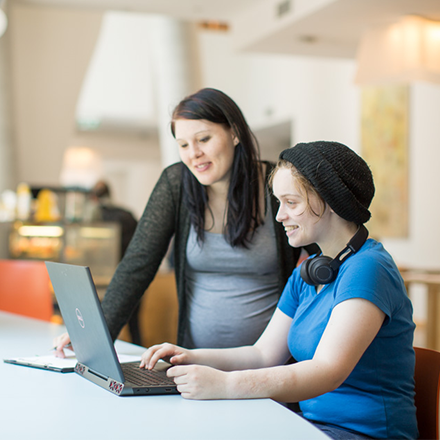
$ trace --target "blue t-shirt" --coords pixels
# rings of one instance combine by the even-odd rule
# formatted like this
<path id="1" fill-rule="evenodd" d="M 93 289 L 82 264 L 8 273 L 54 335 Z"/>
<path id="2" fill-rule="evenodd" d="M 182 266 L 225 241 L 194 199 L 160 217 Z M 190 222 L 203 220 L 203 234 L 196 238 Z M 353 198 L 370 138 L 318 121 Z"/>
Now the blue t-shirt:
<path id="1" fill-rule="evenodd" d="M 340 387 L 333 391 L 299 403 L 305 417 L 311 420 L 337 426 L 368 435 L 374 438 L 417 438 L 416 410 L 414 403 L 414 376 L 415 356 L 413 348 L 413 337 L 415 326 L 412 319 L 412 305 L 408 297 L 400 274 L 392 258 L 379 242 L 369 239 L 357 253 L 349 257 L 342 265 L 335 281 L 323 287 L 318 295 L 314 287 L 305 283 L 300 276 L 299 268 L 295 269 L 288 281 L 278 304 L 279 309 L 293 319 L 288 338 L 289 349 L 295 359 L 301 361 L 312 359 L 335 306 L 343 301 L 353 298 L 362 298 L 370 301 L 382 310 L 386 316 L 384 324 L 350 375 Z"/>

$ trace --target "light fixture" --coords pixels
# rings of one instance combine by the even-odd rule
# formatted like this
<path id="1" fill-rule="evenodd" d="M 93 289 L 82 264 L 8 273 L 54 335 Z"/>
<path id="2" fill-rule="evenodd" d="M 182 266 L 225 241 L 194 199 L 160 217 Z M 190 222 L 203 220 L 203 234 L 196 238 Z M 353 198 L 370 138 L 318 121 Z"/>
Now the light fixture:
<path id="1" fill-rule="evenodd" d="M 89 189 L 94 185 L 99 178 L 101 178 L 103 173 L 101 156 L 95 151 L 87 147 L 75 147 L 77 146 L 67 148 L 64 154 L 62 167 L 60 175 L 60 182 L 65 187 L 77 187 Z"/>
<path id="2" fill-rule="evenodd" d="M 364 35 L 359 46 L 357 56 L 357 71 L 354 82 L 359 85 L 376 85 L 398 83 L 407 83 L 415 81 L 423 81 L 440 83 L 440 22 L 430 20 L 417 16 L 406 16 L 391 24 L 371 27 Z"/>
<path id="3" fill-rule="evenodd" d="M 229 30 L 229 26 L 227 23 L 218 21 L 204 21 L 199 23 L 199 27 L 205 30 L 216 31 L 227 31 Z"/>
<path id="4" fill-rule="evenodd" d="M 63 236 L 64 232 L 63 228 L 60 226 L 46 226 L 40 225 L 36 226 L 32 225 L 23 225 L 18 228 L 19 235 L 29 237 L 59 237 Z"/>

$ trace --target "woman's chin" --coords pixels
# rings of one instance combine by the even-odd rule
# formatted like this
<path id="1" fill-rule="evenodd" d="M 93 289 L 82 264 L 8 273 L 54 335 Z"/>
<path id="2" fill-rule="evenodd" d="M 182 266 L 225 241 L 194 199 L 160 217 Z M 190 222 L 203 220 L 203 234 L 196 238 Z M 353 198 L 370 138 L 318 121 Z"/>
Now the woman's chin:
<path id="1" fill-rule="evenodd" d="M 297 248 L 305 246 L 309 243 L 305 243 L 298 237 L 294 236 L 292 237 L 288 237 L 288 242 L 291 247 Z"/>

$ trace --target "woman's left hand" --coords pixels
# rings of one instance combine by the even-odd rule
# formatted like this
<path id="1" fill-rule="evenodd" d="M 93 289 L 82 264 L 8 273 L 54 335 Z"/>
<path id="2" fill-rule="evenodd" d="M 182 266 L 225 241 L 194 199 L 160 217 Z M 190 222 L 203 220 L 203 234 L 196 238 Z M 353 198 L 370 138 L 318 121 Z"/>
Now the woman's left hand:
<path id="1" fill-rule="evenodd" d="M 228 398 L 227 393 L 227 381 L 229 373 L 218 370 L 210 367 L 198 365 L 183 365 L 181 366 L 173 366 L 167 370 L 167 376 L 173 378 L 178 390 L 184 398 L 201 400 L 216 399 L 224 399 Z"/>

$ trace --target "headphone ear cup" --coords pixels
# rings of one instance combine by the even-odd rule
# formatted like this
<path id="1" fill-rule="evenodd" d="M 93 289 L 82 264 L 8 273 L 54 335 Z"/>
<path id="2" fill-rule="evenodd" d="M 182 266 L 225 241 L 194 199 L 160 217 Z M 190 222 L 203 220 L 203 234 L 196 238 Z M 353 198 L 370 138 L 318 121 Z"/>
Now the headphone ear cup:
<path id="1" fill-rule="evenodd" d="M 300 275 L 301 277 L 304 281 L 305 282 L 310 285 L 314 285 L 313 281 L 310 279 L 308 267 L 309 267 L 310 263 L 313 259 L 307 259 L 303 261 L 303 262 L 300 269 Z"/>
<path id="2" fill-rule="evenodd" d="M 337 271 L 332 268 L 330 264 L 333 260 L 329 257 L 325 256 L 318 256 L 304 261 L 301 267 L 300 274 L 304 281 L 308 284 L 316 286 L 322 284 L 327 284 L 331 283 L 335 279 L 337 275 Z"/>
<path id="3" fill-rule="evenodd" d="M 336 279 L 341 264 L 351 255 L 359 250 L 368 238 L 368 231 L 364 225 L 360 225 L 356 233 L 347 244 L 345 248 L 333 259 L 327 256 L 322 255 L 318 255 L 310 259 L 303 261 L 300 270 L 300 275 L 307 284 L 315 286 L 322 284 L 328 284 L 332 282 Z"/>

